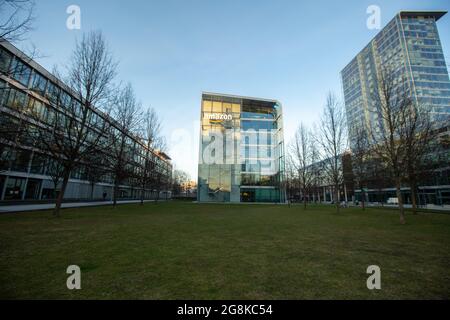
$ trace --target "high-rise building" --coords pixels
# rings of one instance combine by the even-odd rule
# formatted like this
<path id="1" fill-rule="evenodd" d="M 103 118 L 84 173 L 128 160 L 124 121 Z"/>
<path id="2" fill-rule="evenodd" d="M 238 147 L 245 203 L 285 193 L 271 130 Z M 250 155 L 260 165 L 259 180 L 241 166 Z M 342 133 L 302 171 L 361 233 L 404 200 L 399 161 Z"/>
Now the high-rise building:
<path id="1" fill-rule="evenodd" d="M 361 125 L 375 133 L 382 126 L 378 111 L 373 103 L 374 94 L 376 97 L 380 74 L 387 68 L 396 74 L 406 78 L 408 93 L 415 103 L 428 109 L 435 124 L 444 126 L 448 124 L 450 117 L 450 82 L 436 23 L 446 12 L 442 11 L 400 11 L 375 37 L 341 72 L 342 81 L 346 111 L 349 128 Z"/>
<path id="2" fill-rule="evenodd" d="M 201 105 L 200 152 L 199 156 L 197 197 L 199 202 L 273 202 L 280 203 L 286 200 L 284 184 L 284 148 L 281 104 L 277 100 L 272 100 L 211 93 L 203 93 Z"/>

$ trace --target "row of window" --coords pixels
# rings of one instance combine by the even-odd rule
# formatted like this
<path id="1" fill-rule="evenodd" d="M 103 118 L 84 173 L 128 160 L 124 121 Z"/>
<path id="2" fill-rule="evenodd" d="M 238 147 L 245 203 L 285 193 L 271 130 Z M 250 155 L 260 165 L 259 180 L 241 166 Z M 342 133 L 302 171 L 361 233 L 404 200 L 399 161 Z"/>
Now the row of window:
<path id="1" fill-rule="evenodd" d="M 203 100 L 203 104 L 202 108 L 203 112 L 220 113 L 240 113 L 240 104 L 234 103 L 223 102 L 219 101 L 215 101 Z"/>
<path id="2" fill-rule="evenodd" d="M 413 31 L 404 31 L 404 33 L 405 37 L 418 38 L 429 38 L 433 39 L 437 37 L 437 35 L 435 32 L 431 32 Z"/>
<path id="3" fill-rule="evenodd" d="M 421 88 L 416 86 L 416 91 L 418 95 L 426 96 L 441 97 L 450 97 L 450 90 L 445 90 L 427 89 Z"/>
<path id="4" fill-rule="evenodd" d="M 440 44 L 439 40 L 435 39 L 423 38 L 409 38 L 405 40 L 410 45 L 431 46 L 440 46 Z"/>
<path id="5" fill-rule="evenodd" d="M 450 91 L 450 81 L 442 82 L 435 82 L 419 81 L 415 81 L 415 86 L 418 87 L 428 88 L 435 89 L 449 89 Z"/>
<path id="6" fill-rule="evenodd" d="M 444 82 L 448 82 L 449 79 L 448 74 L 439 75 L 435 74 L 426 74 L 417 72 L 413 72 L 414 80 L 417 81 L 429 81 Z"/>
<path id="7" fill-rule="evenodd" d="M 411 66 L 412 71 L 416 71 L 418 72 L 430 74 L 443 74 L 447 75 L 448 73 L 447 69 L 445 68 L 432 67 L 418 66 L 412 65 L 414 66 Z"/>
<path id="8" fill-rule="evenodd" d="M 5 82 L 0 80 L 0 105 L 5 106 L 18 111 L 25 111 L 34 115 L 38 119 L 44 123 L 52 125 L 57 121 L 61 122 L 61 126 L 67 120 L 59 110 L 63 111 L 64 108 L 74 108 L 74 114 L 80 118 L 82 109 L 79 101 L 35 70 L 18 58 L 14 56 L 3 48 L 0 47 L 0 71 L 10 76 L 24 86 L 30 89 L 49 100 L 53 106 L 45 104 L 22 91 L 8 86 Z M 95 112 L 89 111 L 88 116 L 88 124 L 95 126 L 102 127 L 105 123 L 103 118 Z M 157 162 L 161 162 L 161 167 L 168 167 L 169 164 L 155 156 Z M 127 136 L 127 144 L 132 145 L 136 145 L 134 140 Z M 145 148 L 138 148 L 141 155 L 145 155 Z M 112 129 L 118 131 L 118 128 Z"/>
<path id="9" fill-rule="evenodd" d="M 277 186 L 279 183 L 279 176 L 278 174 L 272 175 L 262 175 L 258 173 L 251 174 L 247 173 L 243 174 L 241 174 L 241 186 Z"/>
<path id="10" fill-rule="evenodd" d="M 27 173 L 45 175 L 52 175 L 53 171 L 58 169 L 56 161 L 49 156 L 44 154 L 35 152 L 33 153 L 28 150 L 14 149 L 8 146 L 1 146 L 0 163 L 3 167 L 0 167 L 0 170 L 8 170 Z M 113 183 L 113 174 L 109 172 L 103 167 L 93 168 L 91 163 L 88 165 L 81 165 L 71 172 L 71 179 L 75 179 L 87 181 L 94 179 L 99 182 L 108 183 Z M 169 173 L 163 168 L 156 167 L 155 171 L 169 177 Z M 142 167 L 134 167 L 132 169 L 135 175 L 138 176 L 142 173 Z M 133 179 L 129 180 L 129 185 L 138 185 L 136 184 L 131 184 Z"/>

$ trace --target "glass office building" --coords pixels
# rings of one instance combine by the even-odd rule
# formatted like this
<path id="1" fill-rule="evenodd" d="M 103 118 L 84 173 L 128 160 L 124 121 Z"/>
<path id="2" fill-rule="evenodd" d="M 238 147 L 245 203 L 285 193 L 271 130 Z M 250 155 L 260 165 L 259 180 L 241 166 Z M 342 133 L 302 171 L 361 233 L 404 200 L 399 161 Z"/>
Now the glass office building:
<path id="1" fill-rule="evenodd" d="M 210 93 L 203 93 L 201 104 L 200 148 L 198 172 L 198 189 L 197 196 L 199 202 L 273 202 L 280 203 L 285 202 L 284 173 L 284 148 L 281 104 L 275 100 L 271 100 L 229 95 Z"/>
<path id="2" fill-rule="evenodd" d="M 450 83 L 436 23 L 446 12 L 442 11 L 427 11 L 423 12 L 409 11 L 402 11 L 395 16 L 375 37 L 341 72 L 346 111 L 349 128 L 356 126 L 365 126 L 368 130 L 379 131 L 382 125 L 379 115 L 380 110 L 375 110 L 376 106 L 371 100 L 377 92 L 379 76 L 383 67 L 388 67 L 399 76 L 406 76 L 408 93 L 417 104 L 424 106 L 429 110 L 436 125 L 448 125 L 450 114 Z"/>
<path id="3" fill-rule="evenodd" d="M 73 90 L 21 51 L 3 39 L 0 43 L 0 205 L 20 201 L 48 201 L 57 197 L 60 189 L 60 183 L 55 186 L 55 168 L 58 168 L 58 158 L 54 158 L 45 144 L 39 143 L 39 135 L 33 134 L 45 127 L 54 128 L 56 121 L 64 122 L 65 115 L 72 115 L 67 110 L 80 109 L 81 99 Z M 145 199 L 170 196 L 170 186 L 172 178 L 172 165 L 170 157 L 163 152 L 147 148 L 145 142 L 137 136 L 130 133 L 126 141 L 126 148 L 134 153 L 133 162 L 126 162 L 132 174 L 119 186 L 118 199 L 140 199 L 143 191 Z M 108 200 L 112 198 L 114 187 L 114 175 L 107 161 L 95 166 L 91 163 L 79 163 L 71 172 L 64 199 L 73 201 L 84 200 Z M 101 124 L 108 122 L 112 130 L 124 130 L 111 117 L 93 106 L 89 111 L 90 125 Z M 145 166 L 150 164 L 160 186 L 154 185 L 142 191 L 142 183 L 136 177 L 140 176 Z M 107 159 L 109 155 L 104 153 L 96 156 Z"/>

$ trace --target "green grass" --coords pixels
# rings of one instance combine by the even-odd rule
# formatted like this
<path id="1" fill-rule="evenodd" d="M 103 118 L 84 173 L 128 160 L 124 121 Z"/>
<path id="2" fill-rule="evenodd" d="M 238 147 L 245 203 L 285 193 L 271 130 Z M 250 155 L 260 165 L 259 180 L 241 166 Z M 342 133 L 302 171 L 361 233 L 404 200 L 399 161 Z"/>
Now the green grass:
<path id="1" fill-rule="evenodd" d="M 301 206 L 249 205 L 216 205 L 170 202 L 141 206 L 137 204 L 123 205 L 114 210 L 109 207 L 103 207 L 63 210 L 61 219 L 53 218 L 50 211 L 0 215 L 0 298 L 55 299 L 310 299 L 450 299 L 450 214 L 407 214 L 407 225 L 400 225 L 397 213 L 392 210 L 347 208 L 336 214 L 333 207 L 317 206 L 304 210 Z M 82 290 L 69 291 L 66 287 L 66 267 L 72 264 L 80 265 Z M 382 289 L 370 291 L 366 286 L 366 267 L 373 264 L 381 266 Z"/>

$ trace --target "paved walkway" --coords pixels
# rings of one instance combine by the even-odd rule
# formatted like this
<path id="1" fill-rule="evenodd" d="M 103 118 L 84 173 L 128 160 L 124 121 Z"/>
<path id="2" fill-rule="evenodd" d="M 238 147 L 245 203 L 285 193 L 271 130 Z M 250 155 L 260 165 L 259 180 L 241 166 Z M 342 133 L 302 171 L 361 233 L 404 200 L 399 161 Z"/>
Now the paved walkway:
<path id="1" fill-rule="evenodd" d="M 8 205 L 0 205 L 0 213 L 15 212 L 32 211 L 53 209 L 56 205 L 53 203 L 48 203 L 44 204 L 30 204 Z M 96 201 L 92 202 L 85 202 L 63 203 L 61 208 L 69 208 L 84 207 L 97 206 L 112 205 L 112 201 Z M 137 203 L 141 200 L 124 200 L 122 201 L 117 201 L 118 204 Z M 149 202 L 154 200 L 144 200 L 144 202 Z"/>
<path id="2" fill-rule="evenodd" d="M 424 205 L 418 206 L 418 210 L 423 209 L 441 211 L 449 211 L 450 213 L 450 205 L 441 205 L 443 206 L 438 205 L 428 204 L 429 205 Z M 398 205 L 386 204 L 385 204 L 382 206 L 389 208 L 398 208 Z M 369 206 L 382 207 L 381 204 L 375 203 L 369 203 Z M 413 205 L 409 204 L 404 204 L 404 208 L 411 209 Z"/>

